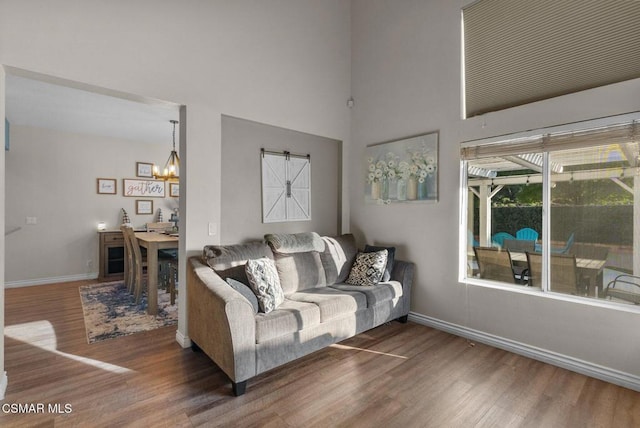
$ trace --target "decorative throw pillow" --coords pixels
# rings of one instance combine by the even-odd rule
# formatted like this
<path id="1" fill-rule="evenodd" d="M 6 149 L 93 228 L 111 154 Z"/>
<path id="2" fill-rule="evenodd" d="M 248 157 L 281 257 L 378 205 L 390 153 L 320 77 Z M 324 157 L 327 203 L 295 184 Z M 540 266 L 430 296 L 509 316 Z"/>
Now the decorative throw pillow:
<path id="1" fill-rule="evenodd" d="M 226 281 L 232 288 L 242 294 L 251 304 L 253 308 L 255 314 L 257 314 L 259 310 L 259 303 L 257 297 L 249 286 L 243 283 L 232 278 L 227 278 Z"/>
<path id="2" fill-rule="evenodd" d="M 268 313 L 277 308 L 284 300 L 284 296 L 279 279 L 274 261 L 268 258 L 259 258 L 261 259 L 248 260 L 245 267 L 246 273 L 253 291 L 257 297 L 261 311 Z"/>
<path id="3" fill-rule="evenodd" d="M 377 284 L 382 278 L 387 261 L 387 249 L 375 252 L 365 253 L 359 252 L 353 265 L 346 281 L 347 284 L 362 286 L 371 286 Z"/>
<path id="4" fill-rule="evenodd" d="M 391 279 L 391 274 L 393 270 L 394 261 L 395 257 L 395 247 L 386 247 L 365 245 L 364 253 L 379 251 L 385 249 L 387 250 L 387 261 L 383 276 L 381 280 L 385 283 Z"/>

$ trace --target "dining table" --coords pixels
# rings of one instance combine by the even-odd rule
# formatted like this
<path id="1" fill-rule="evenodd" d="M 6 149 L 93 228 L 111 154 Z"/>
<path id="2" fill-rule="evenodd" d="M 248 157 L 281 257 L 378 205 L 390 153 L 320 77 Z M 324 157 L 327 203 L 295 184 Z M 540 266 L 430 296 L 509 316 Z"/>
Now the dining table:
<path id="1" fill-rule="evenodd" d="M 156 232 L 134 232 L 137 239 L 139 246 L 147 249 L 147 276 L 148 298 L 147 313 L 151 315 L 156 315 L 158 311 L 158 251 L 164 249 L 177 249 L 179 242 L 178 236 L 174 234 L 168 234 Z"/>

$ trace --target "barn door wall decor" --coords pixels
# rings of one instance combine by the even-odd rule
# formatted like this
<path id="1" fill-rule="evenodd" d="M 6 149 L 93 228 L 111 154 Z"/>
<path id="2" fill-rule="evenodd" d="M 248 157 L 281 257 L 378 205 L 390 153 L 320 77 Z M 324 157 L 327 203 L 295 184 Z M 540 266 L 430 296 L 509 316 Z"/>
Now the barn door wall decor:
<path id="1" fill-rule="evenodd" d="M 294 155 L 288 152 L 273 152 L 262 149 L 261 153 L 262 161 L 261 165 L 262 171 L 262 203 L 263 223 L 269 223 L 293 221 L 304 221 L 311 220 L 310 155 Z"/>

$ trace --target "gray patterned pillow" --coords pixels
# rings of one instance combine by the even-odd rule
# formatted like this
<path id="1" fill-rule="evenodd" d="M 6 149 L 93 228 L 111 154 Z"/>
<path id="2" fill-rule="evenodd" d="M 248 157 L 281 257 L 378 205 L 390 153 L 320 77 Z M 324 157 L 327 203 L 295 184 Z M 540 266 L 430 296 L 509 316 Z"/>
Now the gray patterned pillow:
<path id="1" fill-rule="evenodd" d="M 245 269 L 248 278 L 252 289 L 257 296 L 261 311 L 268 313 L 277 308 L 284 300 L 284 294 L 282 290 L 274 261 L 268 258 L 259 258 L 261 259 L 248 260 L 246 264 Z"/>
<path id="2" fill-rule="evenodd" d="M 377 284 L 383 276 L 387 261 L 387 250 L 385 249 L 380 251 L 365 253 L 359 252 L 347 278 L 346 283 L 348 284 L 362 286 L 371 286 Z"/>

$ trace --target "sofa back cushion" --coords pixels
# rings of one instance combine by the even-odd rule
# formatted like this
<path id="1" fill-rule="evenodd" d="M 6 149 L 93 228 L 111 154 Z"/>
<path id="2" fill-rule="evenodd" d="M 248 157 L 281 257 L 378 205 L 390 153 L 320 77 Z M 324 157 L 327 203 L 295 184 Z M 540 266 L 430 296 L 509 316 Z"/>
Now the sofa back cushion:
<path id="1" fill-rule="evenodd" d="M 264 236 L 273 253 L 283 293 L 287 295 L 306 289 L 326 286 L 325 272 L 320 257 L 320 253 L 324 248 L 324 243 L 318 234 L 314 232 L 292 234 L 269 234 Z"/>
<path id="2" fill-rule="evenodd" d="M 344 234 L 344 235 L 333 237 L 321 237 L 325 245 L 324 250 L 320 255 L 326 277 L 327 285 L 331 285 L 335 284 L 344 283 L 348 276 L 357 254 L 358 250 L 356 244 L 355 237 L 351 234 Z"/>
<path id="3" fill-rule="evenodd" d="M 266 257 L 271 259 L 275 258 L 269 246 L 264 241 L 257 241 L 244 244 L 216 246 L 218 245 L 205 246 L 203 250 L 203 259 L 215 272 L 225 280 L 231 278 L 248 285 L 250 284 L 245 271 L 245 266 L 247 261 Z"/>

